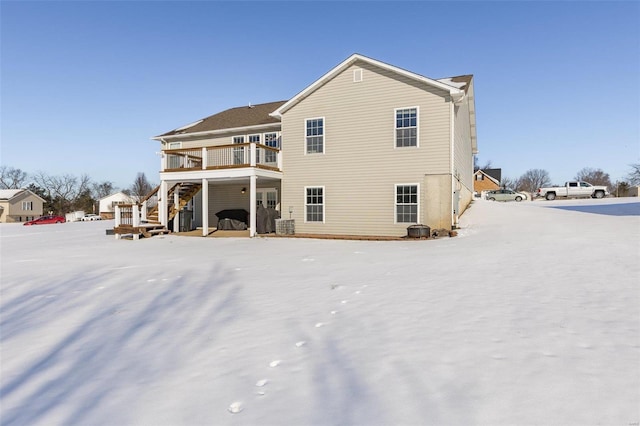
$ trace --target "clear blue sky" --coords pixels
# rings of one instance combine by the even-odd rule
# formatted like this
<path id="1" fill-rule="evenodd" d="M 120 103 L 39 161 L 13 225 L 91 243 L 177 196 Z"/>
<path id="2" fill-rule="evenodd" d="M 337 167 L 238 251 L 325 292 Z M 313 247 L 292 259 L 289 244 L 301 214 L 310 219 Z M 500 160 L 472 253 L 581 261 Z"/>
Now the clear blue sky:
<path id="1" fill-rule="evenodd" d="M 152 183 L 159 183 L 159 144 L 149 138 L 231 107 L 289 99 L 354 52 L 433 78 L 474 73 L 480 166 L 489 161 L 513 179 L 532 168 L 547 169 L 554 184 L 570 180 L 583 167 L 602 168 L 615 181 L 630 172 L 629 164 L 640 162 L 640 2 L 306 2 L 162 2 L 2 1 L 1 8 L 1 164 L 32 173 L 41 170 L 51 175 L 88 174 L 95 182 L 110 181 L 119 187 L 129 187 L 138 172 L 144 172 Z"/>

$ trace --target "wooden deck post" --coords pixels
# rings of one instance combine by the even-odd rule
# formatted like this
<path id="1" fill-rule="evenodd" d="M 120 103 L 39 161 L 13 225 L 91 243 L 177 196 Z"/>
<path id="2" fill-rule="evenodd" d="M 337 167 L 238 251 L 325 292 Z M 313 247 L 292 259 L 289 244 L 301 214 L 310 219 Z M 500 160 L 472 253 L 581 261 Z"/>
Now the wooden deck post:
<path id="1" fill-rule="evenodd" d="M 255 141 L 250 144 L 250 165 L 251 167 L 255 167 L 256 165 L 256 155 L 257 149 Z"/>
<path id="2" fill-rule="evenodd" d="M 132 225 L 135 229 L 136 228 L 140 226 L 140 215 L 139 206 L 137 203 L 132 205 Z"/>
<path id="3" fill-rule="evenodd" d="M 181 187 L 179 183 L 175 188 L 174 193 L 174 209 L 176 209 L 176 214 L 173 219 L 173 232 L 179 232 L 180 228 L 179 229 L 180 221 L 180 217 L 182 213 L 180 211 L 180 193 Z"/>
<path id="4" fill-rule="evenodd" d="M 168 219 L 167 221 L 168 214 L 167 209 L 168 211 L 168 193 L 167 182 L 163 180 L 160 187 L 159 201 L 158 210 L 159 216 L 158 218 L 161 224 L 166 227 L 168 226 Z"/>

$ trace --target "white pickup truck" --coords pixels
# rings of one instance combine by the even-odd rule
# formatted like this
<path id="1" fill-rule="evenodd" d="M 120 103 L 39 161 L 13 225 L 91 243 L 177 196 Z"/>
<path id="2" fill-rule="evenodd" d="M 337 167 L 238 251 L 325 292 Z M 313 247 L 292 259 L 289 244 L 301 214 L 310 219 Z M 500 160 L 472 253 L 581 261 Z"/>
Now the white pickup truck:
<path id="1" fill-rule="evenodd" d="M 583 181 L 569 181 L 571 182 L 566 182 L 564 186 L 559 186 L 539 188 L 537 190 L 536 196 L 545 198 L 548 200 L 553 200 L 559 197 L 569 198 L 576 197 L 574 198 L 583 197 L 602 198 L 609 195 L 608 188 L 605 186 L 595 186 Z"/>

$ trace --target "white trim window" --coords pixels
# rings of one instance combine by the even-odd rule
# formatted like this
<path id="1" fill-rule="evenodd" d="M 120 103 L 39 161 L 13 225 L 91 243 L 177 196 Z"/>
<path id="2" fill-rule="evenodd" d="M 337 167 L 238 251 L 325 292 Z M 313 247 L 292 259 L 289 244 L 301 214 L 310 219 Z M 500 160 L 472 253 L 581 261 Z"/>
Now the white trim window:
<path id="1" fill-rule="evenodd" d="M 265 146 L 266 146 L 278 149 L 280 148 L 280 139 L 277 133 L 264 133 L 264 142 Z M 277 160 L 277 152 L 269 150 L 265 150 L 265 163 L 275 163 Z"/>
<path id="2" fill-rule="evenodd" d="M 260 149 L 259 145 L 261 144 L 261 135 L 259 134 L 253 134 L 248 136 L 248 142 L 251 143 L 256 143 L 256 163 L 260 165 Z"/>
<path id="3" fill-rule="evenodd" d="M 319 222 L 324 223 L 324 216 L 325 218 L 324 209 L 325 206 L 324 201 L 324 186 L 317 187 L 305 187 L 305 223 L 310 222 Z"/>
<path id="4" fill-rule="evenodd" d="M 395 148 L 408 147 L 418 147 L 418 108 L 416 107 L 395 109 Z"/>
<path id="5" fill-rule="evenodd" d="M 242 146 L 233 148 L 233 164 L 236 165 L 241 164 L 245 164 L 245 154 L 244 145 Z M 232 139 L 233 144 L 245 144 L 245 136 L 243 135 L 241 136 L 234 136 Z"/>
<path id="6" fill-rule="evenodd" d="M 395 205 L 395 223 L 418 223 L 419 211 L 419 184 L 395 184 L 395 191 L 396 196 Z"/>
<path id="7" fill-rule="evenodd" d="M 22 204 L 22 210 L 25 211 L 33 211 L 33 201 L 23 201 Z"/>
<path id="8" fill-rule="evenodd" d="M 306 154 L 324 153 L 324 117 L 320 117 L 318 118 L 306 119 L 305 122 L 306 148 Z"/>

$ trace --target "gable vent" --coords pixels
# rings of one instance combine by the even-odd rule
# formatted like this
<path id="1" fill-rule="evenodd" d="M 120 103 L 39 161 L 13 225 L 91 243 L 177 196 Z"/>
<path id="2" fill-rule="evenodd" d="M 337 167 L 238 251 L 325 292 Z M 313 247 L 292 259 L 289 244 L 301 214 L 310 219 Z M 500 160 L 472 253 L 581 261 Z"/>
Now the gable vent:
<path id="1" fill-rule="evenodd" d="M 353 70 L 353 81 L 356 82 L 361 82 L 363 79 L 363 70 L 361 69 L 357 69 Z"/>

